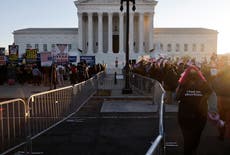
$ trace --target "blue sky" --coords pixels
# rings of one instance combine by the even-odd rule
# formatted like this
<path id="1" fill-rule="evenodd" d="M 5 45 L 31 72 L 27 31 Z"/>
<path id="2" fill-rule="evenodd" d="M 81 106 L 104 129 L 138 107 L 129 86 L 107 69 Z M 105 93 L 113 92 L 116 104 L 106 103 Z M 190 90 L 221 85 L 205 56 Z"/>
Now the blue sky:
<path id="1" fill-rule="evenodd" d="M 219 31 L 218 38 L 218 53 L 223 53 L 230 52 L 230 45 L 229 47 L 230 39 L 229 40 L 230 32 L 230 1 L 228 0 L 158 0 L 158 3 L 156 7 L 154 23 L 155 27 L 199 27 L 213 29 Z M 1 8 L 0 15 L 1 22 L 0 31 L 0 47 L 6 47 L 13 42 L 13 37 L 12 32 L 18 29 L 35 27 L 77 27 L 77 10 L 74 4 L 74 0 L 1 0 L 0 4 Z"/>

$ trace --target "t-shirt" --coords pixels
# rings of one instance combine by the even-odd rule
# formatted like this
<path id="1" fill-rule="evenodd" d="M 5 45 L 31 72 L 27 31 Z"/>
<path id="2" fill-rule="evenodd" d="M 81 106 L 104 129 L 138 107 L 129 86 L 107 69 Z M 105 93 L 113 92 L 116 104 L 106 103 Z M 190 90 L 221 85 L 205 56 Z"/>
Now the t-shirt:
<path id="1" fill-rule="evenodd" d="M 209 95 L 211 94 L 212 90 L 209 85 L 205 82 L 197 82 L 197 83 L 190 84 L 192 83 L 186 83 L 180 86 L 176 93 L 176 99 L 180 101 L 179 104 L 178 118 L 180 123 L 183 124 L 188 124 L 185 126 L 190 126 L 191 122 L 195 121 L 196 122 L 200 122 L 200 120 L 206 120 L 208 109 L 208 105 L 207 100 Z"/>

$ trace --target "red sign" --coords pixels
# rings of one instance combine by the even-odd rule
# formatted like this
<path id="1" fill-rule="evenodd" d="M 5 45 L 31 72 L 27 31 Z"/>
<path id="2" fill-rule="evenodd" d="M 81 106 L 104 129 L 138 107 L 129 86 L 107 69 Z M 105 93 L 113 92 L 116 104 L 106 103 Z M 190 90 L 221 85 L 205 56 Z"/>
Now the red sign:
<path id="1" fill-rule="evenodd" d="M 6 61 L 5 56 L 0 55 L 0 65 L 5 65 L 6 63 Z"/>
<path id="2" fill-rule="evenodd" d="M 55 57 L 55 62 L 58 64 L 64 64 L 68 63 L 68 54 L 66 53 L 58 53 Z"/>

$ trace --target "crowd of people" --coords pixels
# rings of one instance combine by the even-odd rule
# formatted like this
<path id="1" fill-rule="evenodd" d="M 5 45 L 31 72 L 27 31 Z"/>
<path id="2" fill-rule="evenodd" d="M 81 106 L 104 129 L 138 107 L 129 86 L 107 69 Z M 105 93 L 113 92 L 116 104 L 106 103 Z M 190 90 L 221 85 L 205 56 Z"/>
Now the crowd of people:
<path id="1" fill-rule="evenodd" d="M 230 112 L 230 65 L 226 62 L 213 55 L 209 61 L 198 62 L 194 59 L 187 57 L 181 58 L 176 60 L 172 60 L 168 58 L 151 59 L 147 60 L 143 59 L 136 64 L 132 66 L 133 72 L 158 80 L 162 85 L 166 91 L 165 103 L 169 104 L 174 102 L 178 103 L 178 123 L 182 132 L 184 143 L 184 155 L 195 155 L 198 147 L 201 135 L 207 121 L 208 120 L 216 125 L 219 131 L 219 139 L 223 141 L 226 137 L 230 138 L 229 134 Z M 217 97 L 217 103 L 213 102 L 208 102 L 209 96 L 214 93 Z"/>
<path id="2" fill-rule="evenodd" d="M 201 135 L 207 121 L 209 119 L 216 124 L 219 130 L 219 139 L 223 141 L 227 133 L 230 139 L 230 127 L 229 123 L 230 115 L 230 66 L 227 62 L 220 60 L 217 56 L 213 55 L 209 61 L 197 62 L 196 59 L 192 59 L 188 57 L 179 58 L 175 60 L 161 57 L 157 59 L 143 59 L 131 66 L 131 71 L 138 74 L 155 79 L 160 82 L 166 91 L 165 103 L 170 104 L 176 101 L 179 105 L 178 120 L 184 139 L 184 155 L 195 155 L 197 147 L 198 147 Z M 54 88 L 58 85 L 63 87 L 64 81 L 68 81 L 72 85 L 86 80 L 93 76 L 99 72 L 105 70 L 105 65 L 97 64 L 93 66 L 90 66 L 84 61 L 77 64 L 61 65 L 54 64 L 50 67 L 43 67 L 36 65 L 17 65 L 11 64 L 0 66 L 0 85 L 12 79 L 21 84 L 27 83 L 31 83 L 39 86 L 40 84 L 49 85 Z M 213 92 L 217 97 L 217 105 L 208 105 L 208 98 Z"/>
<path id="3" fill-rule="evenodd" d="M 52 66 L 48 66 L 43 67 L 36 64 L 9 64 L 0 66 L 0 85 L 7 83 L 12 86 L 15 83 L 23 84 L 27 83 L 39 86 L 41 85 L 48 86 L 52 87 L 52 89 L 57 87 L 58 86 L 64 86 L 64 82 L 68 84 L 72 84 L 72 85 L 86 80 L 93 76 L 99 72 L 105 70 L 105 66 L 101 64 L 96 64 L 92 66 L 88 65 L 85 61 L 81 61 L 83 62 L 80 62 L 76 65 L 72 64 L 64 65 L 52 64 Z"/>

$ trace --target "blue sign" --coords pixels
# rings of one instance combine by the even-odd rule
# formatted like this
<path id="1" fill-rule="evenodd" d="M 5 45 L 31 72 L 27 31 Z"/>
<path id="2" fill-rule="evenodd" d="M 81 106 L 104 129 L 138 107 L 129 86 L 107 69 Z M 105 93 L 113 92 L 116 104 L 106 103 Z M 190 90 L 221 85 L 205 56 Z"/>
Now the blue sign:
<path id="1" fill-rule="evenodd" d="M 1 48 L 0 46 L 0 55 L 5 55 L 5 48 Z"/>
<path id="2" fill-rule="evenodd" d="M 72 63 L 77 61 L 77 56 L 69 56 L 68 59 L 69 59 L 69 63 Z"/>
<path id="3" fill-rule="evenodd" d="M 18 63 L 22 63 L 23 62 L 23 58 L 18 58 Z"/>
<path id="4" fill-rule="evenodd" d="M 95 65 L 95 56 L 80 56 L 80 60 L 81 62 L 86 61 L 87 64 L 91 66 Z"/>

